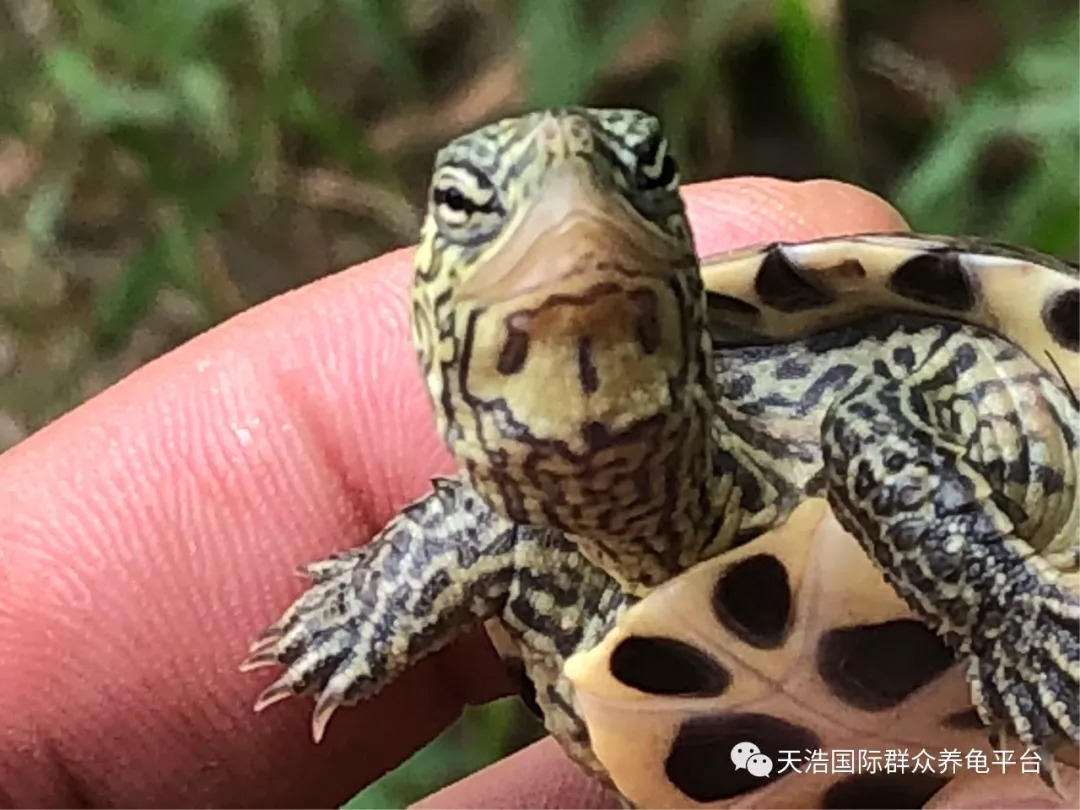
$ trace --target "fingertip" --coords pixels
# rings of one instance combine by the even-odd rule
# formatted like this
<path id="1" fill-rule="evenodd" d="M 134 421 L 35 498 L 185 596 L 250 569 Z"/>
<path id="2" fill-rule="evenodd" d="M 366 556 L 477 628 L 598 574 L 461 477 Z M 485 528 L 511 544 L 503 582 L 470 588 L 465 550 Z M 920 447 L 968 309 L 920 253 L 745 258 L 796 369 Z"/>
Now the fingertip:
<path id="1" fill-rule="evenodd" d="M 956 777 L 935 794 L 926 804 L 927 810 L 982 810 L 1014 808 L 1044 808 L 1056 810 L 1080 807 L 1080 774 L 1077 769 L 1057 762 L 1059 783 L 1063 795 L 1058 795 L 1035 774 L 1016 771 L 983 773 L 967 772 Z"/>
<path id="2" fill-rule="evenodd" d="M 835 180 L 790 181 L 764 177 L 739 177 L 692 184 L 684 189 L 687 208 L 700 253 L 706 255 L 739 247 L 774 241 L 799 241 L 859 233 L 905 231 L 908 227 L 902 216 L 889 203 L 865 189 Z"/>
<path id="3" fill-rule="evenodd" d="M 500 761 L 421 800 L 413 807 L 434 810 L 468 807 L 477 809 L 522 808 L 541 810 L 560 808 L 579 808 L 597 810 L 622 807 L 618 797 L 584 772 L 567 757 L 552 738 L 545 738 Z"/>
<path id="4" fill-rule="evenodd" d="M 361 542 L 397 508 L 422 489 L 444 461 L 407 335 L 409 251 L 403 251 L 285 295 L 233 319 L 138 371 L 4 455 L 0 464 L 0 512 L 8 517 L 0 538 L 0 710 L 6 730 L 0 753 L 0 780 L 21 804 L 202 804 L 333 803 L 419 748 L 459 713 L 464 697 L 446 685 L 454 651 L 440 653 L 328 731 L 320 747 L 311 744 L 310 701 L 298 700 L 256 717 L 251 707 L 260 679 L 235 674 L 255 635 L 296 596 L 295 566 Z M 474 691 L 498 689 L 498 680 L 473 657 Z"/>

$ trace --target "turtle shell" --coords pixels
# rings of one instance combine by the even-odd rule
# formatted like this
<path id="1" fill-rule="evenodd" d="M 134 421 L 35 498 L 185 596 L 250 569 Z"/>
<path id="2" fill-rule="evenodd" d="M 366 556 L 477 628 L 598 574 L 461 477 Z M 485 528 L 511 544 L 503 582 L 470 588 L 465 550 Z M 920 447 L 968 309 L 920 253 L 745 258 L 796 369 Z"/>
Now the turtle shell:
<path id="1" fill-rule="evenodd" d="M 917 312 L 961 321 L 991 330 L 1017 344 L 1051 375 L 1060 376 L 1073 391 L 1080 391 L 1080 269 L 1078 265 L 1026 249 L 974 239 L 896 233 L 831 237 L 799 243 L 776 243 L 754 246 L 702 258 L 702 275 L 708 298 L 711 332 L 719 343 L 793 340 L 841 325 L 875 311 Z"/>
<path id="2" fill-rule="evenodd" d="M 640 807 L 918 807 L 951 782 L 1017 771 L 1031 772 L 1032 790 L 1045 792 L 1048 802 L 1061 801 L 1038 777 L 1041 765 L 1034 753 L 1004 741 L 995 749 L 972 706 L 961 666 L 934 632 L 915 617 L 835 519 L 824 499 L 810 499 L 798 507 L 786 523 L 719 557 L 703 562 L 656 590 L 630 610 L 597 647 L 569 658 L 565 667 L 596 755 L 623 796 Z M 1059 785 L 1075 808 L 1078 797 L 1075 772 L 1056 764 Z M 1075 764 L 1074 750 L 1061 755 Z"/>

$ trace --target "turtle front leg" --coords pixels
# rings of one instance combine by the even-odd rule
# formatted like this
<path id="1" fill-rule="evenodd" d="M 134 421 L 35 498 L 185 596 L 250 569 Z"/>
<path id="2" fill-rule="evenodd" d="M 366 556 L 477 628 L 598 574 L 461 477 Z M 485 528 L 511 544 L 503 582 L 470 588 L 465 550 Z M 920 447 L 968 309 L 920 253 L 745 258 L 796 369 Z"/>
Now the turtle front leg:
<path id="1" fill-rule="evenodd" d="M 823 450 L 828 498 L 840 522 L 859 541 L 898 593 L 966 662 L 973 703 L 994 737 L 1008 729 L 1049 763 L 1048 753 L 1062 738 L 1080 744 L 1080 597 L 1066 585 L 1066 574 L 1050 565 L 1029 541 L 1031 536 L 1076 531 L 1068 525 L 1039 525 L 1005 490 L 993 471 L 1001 468 L 1002 447 L 988 447 L 983 435 L 988 407 L 983 403 L 978 425 L 970 436 L 948 428 L 957 422 L 948 399 L 964 400 L 952 386 L 937 389 L 873 375 L 834 404 L 823 423 Z M 1020 435 L 1029 466 L 1008 468 L 1007 487 L 1026 477 L 1028 487 L 1040 486 L 1054 473 L 1066 482 L 1065 496 L 1075 498 L 1070 453 L 1056 454 L 1036 437 Z M 1055 775 L 1043 768 L 1043 780 L 1052 781 Z M 1033 401 L 1017 389 L 1017 401 Z M 1056 458 L 1060 466 L 1038 470 Z M 1021 536 L 1016 527 L 1022 521 L 1028 536 Z M 1043 503 L 1052 500 L 1039 491 Z M 1060 545 L 1060 536 L 1048 545 Z"/>
<path id="2" fill-rule="evenodd" d="M 303 567 L 301 571 L 315 582 L 279 619 L 261 634 L 241 668 L 245 670 L 278 664 L 287 666 L 281 677 L 262 692 L 255 705 L 257 711 L 289 696 L 318 692 L 312 723 L 314 739 L 320 741 L 330 716 L 339 707 L 373 695 L 416 661 L 440 648 L 477 621 L 500 613 L 514 575 L 514 552 L 517 528 L 494 512 L 471 488 L 456 479 L 435 479 L 433 492 L 406 507 L 368 544 Z"/>

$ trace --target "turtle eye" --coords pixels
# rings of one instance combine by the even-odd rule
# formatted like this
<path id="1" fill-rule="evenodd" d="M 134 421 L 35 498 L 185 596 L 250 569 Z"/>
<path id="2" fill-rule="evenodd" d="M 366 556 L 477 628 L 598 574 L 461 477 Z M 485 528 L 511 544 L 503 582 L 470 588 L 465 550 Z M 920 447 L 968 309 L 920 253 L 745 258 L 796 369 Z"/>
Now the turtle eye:
<path id="1" fill-rule="evenodd" d="M 495 189 L 487 178 L 475 172 L 458 167 L 445 167 L 437 176 L 432 184 L 431 201 L 435 214 L 441 225 L 449 230 L 470 229 L 491 217 L 498 215 L 501 210 Z"/>
<path id="2" fill-rule="evenodd" d="M 478 207 L 477 203 L 467 198 L 460 188 L 453 186 L 449 186 L 434 189 L 433 200 L 437 206 L 444 207 L 454 214 L 462 214 L 466 215 L 475 211 Z"/>
<path id="3" fill-rule="evenodd" d="M 675 160 L 669 153 L 667 139 L 659 134 L 646 142 L 638 154 L 636 177 L 638 187 L 642 190 L 665 189 L 672 189 L 678 184 L 678 172 Z"/>

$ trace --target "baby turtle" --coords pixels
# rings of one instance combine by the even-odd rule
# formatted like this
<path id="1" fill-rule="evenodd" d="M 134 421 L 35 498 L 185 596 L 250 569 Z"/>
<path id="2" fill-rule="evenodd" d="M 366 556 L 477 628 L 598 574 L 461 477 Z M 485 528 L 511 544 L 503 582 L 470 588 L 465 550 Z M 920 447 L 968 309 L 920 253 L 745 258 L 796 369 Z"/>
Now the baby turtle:
<path id="1" fill-rule="evenodd" d="M 547 728 L 579 763 L 609 783 L 610 746 L 597 756 L 589 736 L 602 711 L 583 717 L 564 663 L 595 648 L 600 661 L 618 634 L 634 633 L 632 605 L 647 612 L 655 591 L 691 602 L 707 596 L 705 560 L 721 564 L 782 527 L 808 498 L 824 499 L 857 545 L 820 573 L 816 602 L 824 606 L 854 580 L 872 584 L 866 560 L 890 588 L 862 586 L 850 612 L 827 612 L 836 626 L 870 626 L 905 603 L 922 640 L 910 649 L 925 662 L 959 661 L 970 687 L 953 709 L 975 708 L 984 733 L 1010 734 L 1045 758 L 1058 743 L 1080 743 L 1080 598 L 1078 594 L 1077 389 L 1080 382 L 1080 275 L 1075 265 L 1014 248 L 906 235 L 865 236 L 759 248 L 700 261 L 680 198 L 677 168 L 656 118 L 640 111 L 568 108 L 504 120 L 452 141 L 436 158 L 411 295 L 413 335 L 437 424 L 461 471 L 397 514 L 371 542 L 302 569 L 315 582 L 255 643 L 244 667 L 283 664 L 286 671 L 258 697 L 257 709 L 298 693 L 317 694 L 312 730 L 319 740 L 334 709 L 372 695 L 412 664 L 481 620 L 491 624 L 523 673 Z M 620 665 L 630 684 L 705 670 L 688 663 L 712 642 L 679 648 L 680 614 L 671 614 L 659 637 Z M 788 615 L 775 590 L 746 594 L 752 612 Z M 760 675 L 799 661 L 766 646 L 751 665 Z M 580 660 L 570 672 L 593 698 L 603 689 L 596 668 Z M 795 557 L 813 548 L 811 524 L 801 517 L 788 534 Z M 803 685 L 771 687 L 800 698 Z M 691 696 L 703 686 L 687 674 Z"/>

